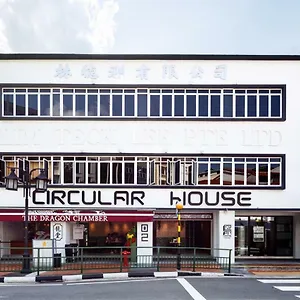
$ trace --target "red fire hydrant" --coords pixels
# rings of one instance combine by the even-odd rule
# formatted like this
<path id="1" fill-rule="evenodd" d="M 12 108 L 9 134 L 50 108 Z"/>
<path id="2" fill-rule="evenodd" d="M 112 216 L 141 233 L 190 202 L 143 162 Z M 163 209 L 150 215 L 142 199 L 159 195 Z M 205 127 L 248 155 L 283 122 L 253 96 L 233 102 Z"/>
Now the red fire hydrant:
<path id="1" fill-rule="evenodd" d="M 124 267 L 128 267 L 129 266 L 129 262 L 128 255 L 132 254 L 131 253 L 130 251 L 125 250 L 122 252 L 123 258 L 123 265 Z"/>

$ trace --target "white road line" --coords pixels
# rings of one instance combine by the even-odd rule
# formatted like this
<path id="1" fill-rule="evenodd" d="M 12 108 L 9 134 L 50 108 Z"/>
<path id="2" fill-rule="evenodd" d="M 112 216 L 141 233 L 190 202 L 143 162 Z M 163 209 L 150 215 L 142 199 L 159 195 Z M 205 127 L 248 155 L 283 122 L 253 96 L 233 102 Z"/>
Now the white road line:
<path id="1" fill-rule="evenodd" d="M 202 296 L 186 279 L 182 278 L 177 278 L 177 280 L 189 294 L 194 300 L 208 300 Z"/>
<path id="2" fill-rule="evenodd" d="M 300 298 L 300 295 L 295 295 L 295 297 Z"/>
<path id="3" fill-rule="evenodd" d="M 298 279 L 269 279 L 267 280 L 258 280 L 259 282 L 264 283 L 277 284 L 275 283 L 279 284 L 283 283 L 284 284 L 299 284 L 300 282 L 300 280 Z"/>
<path id="4" fill-rule="evenodd" d="M 300 291 L 300 286 L 275 286 L 273 287 L 282 291 L 294 291 L 292 292 L 296 291 Z"/>
<path id="5" fill-rule="evenodd" d="M 22 287 L 20 288 L 25 287 L 39 287 L 60 286 L 64 285 L 63 283 L 43 284 L 45 283 L 27 284 L 2 284 L 1 282 L 0 287 L 0 288 L 3 287 Z"/>
<path id="6" fill-rule="evenodd" d="M 93 281 L 89 281 L 85 280 L 81 282 L 68 283 L 64 284 L 69 286 L 72 285 L 80 285 L 99 284 L 104 284 L 123 283 L 129 283 L 140 282 L 159 281 L 170 280 L 174 280 L 177 278 L 157 278 L 139 279 L 131 278 L 133 279 L 123 280 L 112 280 L 114 281 L 99 279 L 92 279 Z M 96 280 L 98 280 L 99 281 L 94 281 Z"/>

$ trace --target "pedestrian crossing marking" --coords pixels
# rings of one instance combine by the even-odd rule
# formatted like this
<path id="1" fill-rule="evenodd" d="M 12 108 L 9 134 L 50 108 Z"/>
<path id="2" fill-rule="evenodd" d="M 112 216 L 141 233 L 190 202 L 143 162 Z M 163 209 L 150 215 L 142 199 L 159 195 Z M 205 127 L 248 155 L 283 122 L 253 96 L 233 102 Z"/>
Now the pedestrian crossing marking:
<path id="1" fill-rule="evenodd" d="M 274 288 L 275 288 L 282 291 L 300 291 L 300 286 L 274 286 Z"/>
<path id="2" fill-rule="evenodd" d="M 282 279 L 284 280 L 280 279 L 268 279 L 264 280 L 257 280 L 262 283 L 277 284 L 282 284 L 280 283 L 287 284 L 300 284 L 300 279 Z"/>

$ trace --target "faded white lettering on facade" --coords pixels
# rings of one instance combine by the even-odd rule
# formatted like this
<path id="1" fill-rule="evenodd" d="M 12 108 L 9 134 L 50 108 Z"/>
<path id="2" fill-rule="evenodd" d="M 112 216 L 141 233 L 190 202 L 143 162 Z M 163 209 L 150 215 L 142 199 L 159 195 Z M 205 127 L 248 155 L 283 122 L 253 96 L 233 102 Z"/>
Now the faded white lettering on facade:
<path id="1" fill-rule="evenodd" d="M 190 74 L 191 79 L 199 79 L 197 78 L 202 79 L 203 77 L 204 71 L 202 67 L 200 66 L 195 66 L 191 69 Z"/>
<path id="2" fill-rule="evenodd" d="M 124 66 L 122 65 L 113 65 L 115 66 L 110 66 L 109 69 L 108 74 L 108 78 L 117 79 L 121 79 L 124 75 Z"/>
<path id="3" fill-rule="evenodd" d="M 245 146 L 267 146 L 276 147 L 281 145 L 282 141 L 282 135 L 280 131 L 276 130 L 268 130 L 270 129 L 262 130 L 253 130 L 249 129 L 251 130 L 242 130 L 242 145 Z"/>
<path id="4" fill-rule="evenodd" d="M 59 64 L 59 65 L 55 70 L 55 74 L 54 76 L 59 78 L 63 78 L 67 79 L 71 77 L 72 76 L 70 68 L 68 64 Z"/>
<path id="5" fill-rule="evenodd" d="M 217 66 L 216 67 L 214 73 L 214 77 L 217 78 L 222 79 L 220 80 L 225 80 L 227 77 L 227 66 L 225 65 L 219 65 Z"/>
<path id="6" fill-rule="evenodd" d="M 97 73 L 96 67 L 92 65 L 86 64 L 88 65 L 84 65 L 82 69 L 81 74 L 84 78 L 91 79 L 97 79 L 99 77 Z"/>
<path id="7" fill-rule="evenodd" d="M 166 79 L 178 79 L 178 77 L 176 69 L 176 65 L 172 64 L 173 65 L 163 65 L 162 70 L 163 78 Z"/>
<path id="8" fill-rule="evenodd" d="M 196 143 L 201 145 L 204 146 L 214 145 L 219 146 L 228 146 L 228 132 L 225 130 L 213 130 L 207 129 L 209 130 L 199 129 L 186 129 L 185 132 L 184 137 L 184 141 L 185 145 L 192 145 Z"/>
<path id="9" fill-rule="evenodd" d="M 140 79 L 141 80 L 146 80 L 146 82 L 149 78 L 149 74 L 150 68 L 145 65 L 141 65 L 140 67 L 136 69 L 136 78 Z"/>

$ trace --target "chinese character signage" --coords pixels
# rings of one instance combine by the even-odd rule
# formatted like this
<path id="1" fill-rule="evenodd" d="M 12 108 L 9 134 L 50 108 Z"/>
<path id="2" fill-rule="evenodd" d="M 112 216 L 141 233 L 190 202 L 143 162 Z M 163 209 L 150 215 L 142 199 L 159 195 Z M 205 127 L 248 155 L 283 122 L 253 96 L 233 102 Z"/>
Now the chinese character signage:
<path id="1" fill-rule="evenodd" d="M 62 240 L 63 236 L 63 229 L 62 224 L 57 223 L 53 225 L 53 238 L 57 241 L 58 241 Z"/>
<path id="2" fill-rule="evenodd" d="M 223 236 L 226 238 L 231 238 L 232 234 L 232 225 L 228 224 L 224 224 L 226 225 L 223 225 Z"/>
<path id="3" fill-rule="evenodd" d="M 120 84 L 125 83 L 129 84 L 142 83 L 170 83 L 174 84 L 179 83 L 183 84 L 196 83 L 200 84 L 204 81 L 208 81 L 221 83 L 228 79 L 228 69 L 226 64 L 220 63 L 221 64 L 207 62 L 177 61 L 173 62 L 163 61 L 139 61 L 135 60 L 129 61 L 115 62 L 98 60 L 88 63 L 83 64 L 79 61 L 74 60 L 69 63 L 59 63 L 54 69 L 54 77 L 60 80 L 68 81 L 68 82 L 81 79 L 80 83 L 84 83 L 88 80 L 90 82 L 102 84 L 106 82 Z"/>

